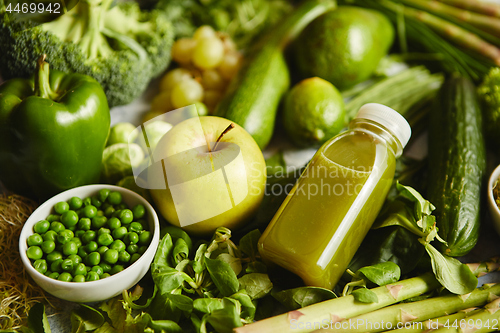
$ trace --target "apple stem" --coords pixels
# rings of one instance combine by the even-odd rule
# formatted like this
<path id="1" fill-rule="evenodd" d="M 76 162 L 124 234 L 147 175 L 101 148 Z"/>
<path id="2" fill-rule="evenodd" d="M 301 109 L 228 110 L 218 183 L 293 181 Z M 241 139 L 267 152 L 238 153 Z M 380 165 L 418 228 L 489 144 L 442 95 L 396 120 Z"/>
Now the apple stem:
<path id="1" fill-rule="evenodd" d="M 219 136 L 215 143 L 214 147 L 213 147 L 212 151 L 215 151 L 217 147 L 218 144 L 223 136 L 228 132 L 235 127 L 234 123 L 231 123 Z"/>

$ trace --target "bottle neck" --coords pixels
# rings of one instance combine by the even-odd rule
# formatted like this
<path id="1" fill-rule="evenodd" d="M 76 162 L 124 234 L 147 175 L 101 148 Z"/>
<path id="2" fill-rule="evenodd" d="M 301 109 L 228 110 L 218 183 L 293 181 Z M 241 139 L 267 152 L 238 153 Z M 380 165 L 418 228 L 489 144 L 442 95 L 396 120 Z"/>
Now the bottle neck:
<path id="1" fill-rule="evenodd" d="M 369 120 L 360 118 L 358 119 L 354 118 L 349 125 L 349 130 L 359 130 L 363 131 L 368 132 L 375 135 L 383 141 L 393 152 L 396 158 L 400 157 L 404 148 L 398 138 L 394 135 L 386 128 L 382 125 L 376 122 Z"/>

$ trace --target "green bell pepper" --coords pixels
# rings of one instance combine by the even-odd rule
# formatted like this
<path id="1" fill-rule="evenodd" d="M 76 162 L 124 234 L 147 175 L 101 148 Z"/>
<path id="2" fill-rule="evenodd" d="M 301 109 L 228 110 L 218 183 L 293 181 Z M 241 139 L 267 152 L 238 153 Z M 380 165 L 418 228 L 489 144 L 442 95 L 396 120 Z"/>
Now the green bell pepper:
<path id="1" fill-rule="evenodd" d="M 99 181 L 102 157 L 110 127 L 110 112 L 105 94 L 99 83 L 89 76 L 78 74 L 69 74 L 54 70 L 49 71 L 49 66 L 43 55 L 38 61 L 37 71 L 32 79 L 14 79 L 4 82 L 0 87 L 0 179 L 6 187 L 14 192 L 43 199 L 67 189 L 82 185 L 95 183 Z"/>

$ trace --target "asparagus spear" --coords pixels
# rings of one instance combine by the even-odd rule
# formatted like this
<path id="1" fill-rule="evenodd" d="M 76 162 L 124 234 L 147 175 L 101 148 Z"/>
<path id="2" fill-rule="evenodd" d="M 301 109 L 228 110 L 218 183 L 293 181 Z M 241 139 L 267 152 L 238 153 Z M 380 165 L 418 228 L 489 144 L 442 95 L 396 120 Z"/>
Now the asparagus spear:
<path id="1" fill-rule="evenodd" d="M 459 25 L 465 22 L 477 28 L 492 34 L 493 40 L 498 41 L 498 37 L 494 37 L 500 35 L 500 19 L 498 18 L 480 14 L 458 8 L 442 3 L 434 1 L 406 0 L 397 0 L 403 3 L 435 14 L 451 21 Z"/>
<path id="2" fill-rule="evenodd" d="M 485 2 L 474 0 L 439 0 L 439 1 L 456 7 L 461 8 L 479 13 L 490 16 L 500 17 L 500 5 L 490 2 Z"/>
<path id="3" fill-rule="evenodd" d="M 378 303 L 363 303 L 355 301 L 354 297 L 350 295 L 314 304 L 301 309 L 288 312 L 284 314 L 269 318 L 241 327 L 235 328 L 233 332 L 240 333 L 255 332 L 264 333 L 268 332 L 279 333 L 291 332 L 295 333 L 306 332 L 310 332 L 322 326 L 311 327 L 311 324 L 317 324 L 335 322 L 346 318 L 350 318 L 382 308 L 402 301 L 431 291 L 440 286 L 439 282 L 435 278 L 431 272 L 426 274 L 384 286 L 371 289 L 376 295 L 378 299 Z"/>
<path id="4" fill-rule="evenodd" d="M 424 23 L 438 33 L 452 41 L 458 45 L 475 52 L 489 59 L 498 66 L 500 66 L 500 49 L 482 39 L 476 35 L 454 24 L 422 10 L 419 10 L 405 6 L 401 6 L 389 0 L 380 0 L 379 2 L 386 7 L 394 11 L 403 13 L 405 17 L 409 17 Z"/>
<path id="5" fill-rule="evenodd" d="M 494 257 L 485 261 L 477 263 L 472 263 L 466 264 L 473 273 L 475 276 L 480 277 L 485 275 L 491 272 L 498 271 L 500 268 L 500 257 Z"/>

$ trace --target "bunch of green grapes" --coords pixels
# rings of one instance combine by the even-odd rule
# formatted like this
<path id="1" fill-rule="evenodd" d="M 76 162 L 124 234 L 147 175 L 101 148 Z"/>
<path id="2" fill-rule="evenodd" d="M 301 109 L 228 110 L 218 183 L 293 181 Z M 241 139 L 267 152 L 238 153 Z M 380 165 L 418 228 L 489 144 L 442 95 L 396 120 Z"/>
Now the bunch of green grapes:
<path id="1" fill-rule="evenodd" d="M 215 31 L 211 26 L 201 26 L 195 32 L 192 38 L 182 38 L 177 40 L 172 47 L 172 58 L 180 66 L 167 72 L 160 82 L 160 92 L 153 100 L 151 106 L 152 113 L 161 113 L 193 104 L 197 105 L 199 113 L 211 113 L 223 96 L 229 82 L 235 75 L 241 63 L 242 56 L 229 36 Z"/>

